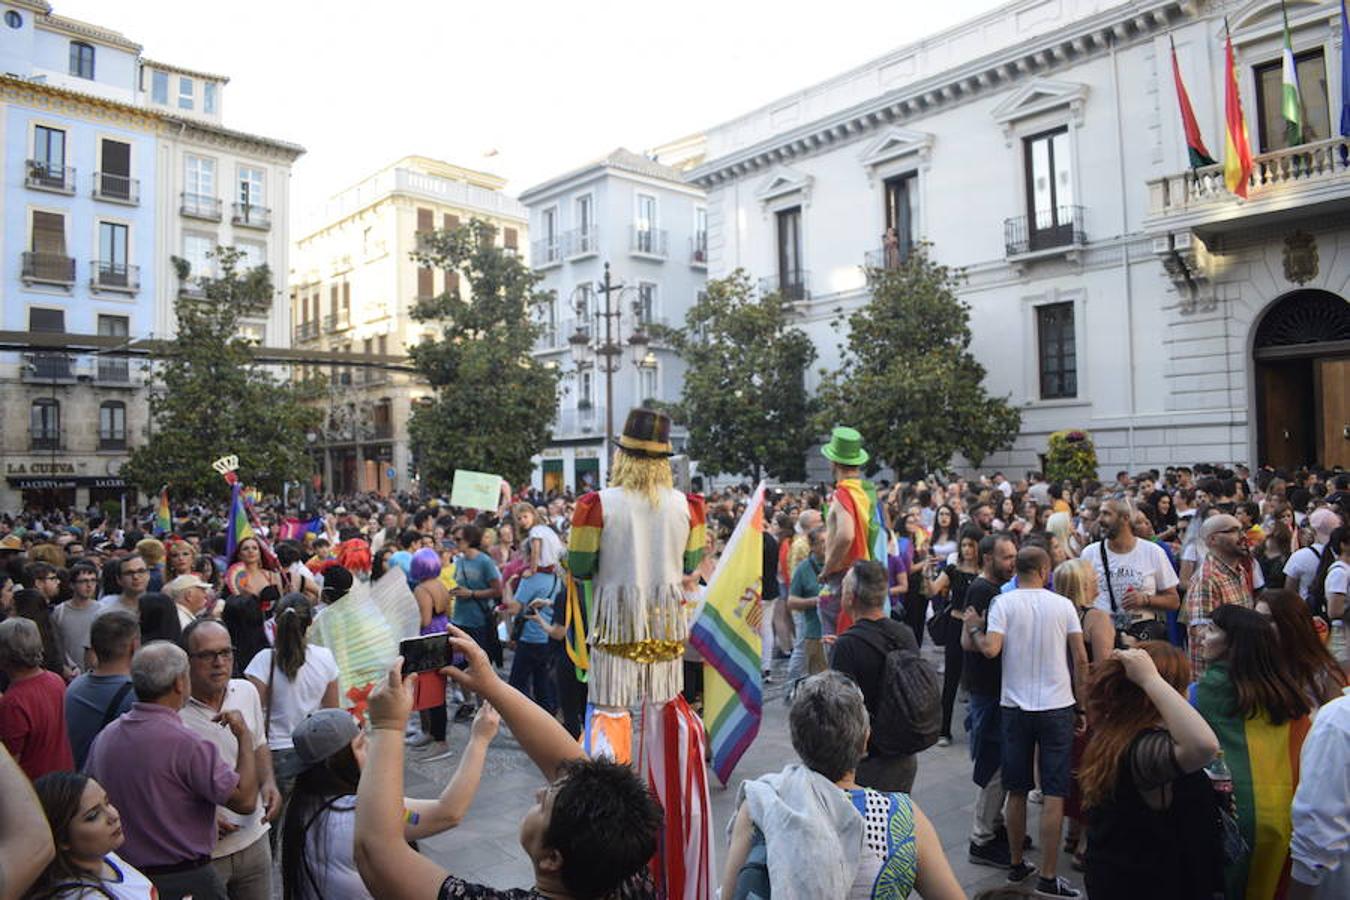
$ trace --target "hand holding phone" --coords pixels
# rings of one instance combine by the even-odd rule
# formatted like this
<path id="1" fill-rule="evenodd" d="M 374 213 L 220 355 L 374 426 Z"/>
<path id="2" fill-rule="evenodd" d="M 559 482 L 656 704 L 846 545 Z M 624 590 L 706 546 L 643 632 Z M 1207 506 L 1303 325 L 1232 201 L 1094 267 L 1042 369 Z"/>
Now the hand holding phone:
<path id="1" fill-rule="evenodd" d="M 399 644 L 399 653 L 403 657 L 402 676 L 426 671 L 433 671 L 455 664 L 451 657 L 448 632 L 438 632 L 418 637 L 405 639 Z"/>

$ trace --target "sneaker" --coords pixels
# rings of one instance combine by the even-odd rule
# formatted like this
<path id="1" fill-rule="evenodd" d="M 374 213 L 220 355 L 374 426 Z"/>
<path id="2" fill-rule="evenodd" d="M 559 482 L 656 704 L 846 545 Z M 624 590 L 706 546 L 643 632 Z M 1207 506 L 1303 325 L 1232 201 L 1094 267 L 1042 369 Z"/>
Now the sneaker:
<path id="1" fill-rule="evenodd" d="M 1071 886 L 1063 877 L 1048 878 L 1042 877 L 1037 879 L 1037 884 L 1034 894 L 1039 897 L 1054 898 L 1077 898 L 1081 896 L 1081 891 Z"/>
<path id="2" fill-rule="evenodd" d="M 422 758 L 420 762 L 432 762 L 445 760 L 453 756 L 455 751 L 447 746 L 439 752 Z"/>
<path id="3" fill-rule="evenodd" d="M 423 747 L 433 742 L 431 736 L 425 733 L 419 733 L 405 739 L 405 744 L 409 747 L 414 749 Z"/>
<path id="4" fill-rule="evenodd" d="M 938 738 L 937 745 L 938 747 L 943 748 L 949 747 L 953 742 L 950 736 L 943 735 Z"/>
<path id="5" fill-rule="evenodd" d="M 1006 843 L 994 841 L 981 845 L 970 842 L 968 852 L 968 861 L 973 864 L 1005 869 L 1011 866 L 1010 854 Z"/>
<path id="6" fill-rule="evenodd" d="M 1043 800 L 1043 792 L 1039 789 L 1033 789 L 1027 793 L 1029 794 L 1027 798 L 1029 803 L 1038 804 L 1042 804 Z"/>
<path id="7" fill-rule="evenodd" d="M 1009 869 L 1006 879 L 1009 884 L 1022 884 L 1028 881 L 1036 872 L 1036 868 L 1025 861 L 1016 865 L 1012 865 Z M 1073 896 L 1077 896 L 1076 892 Z"/>
<path id="8" fill-rule="evenodd" d="M 771 684 L 775 682 L 773 678 L 770 670 L 763 670 L 762 678 L 763 684 Z"/>

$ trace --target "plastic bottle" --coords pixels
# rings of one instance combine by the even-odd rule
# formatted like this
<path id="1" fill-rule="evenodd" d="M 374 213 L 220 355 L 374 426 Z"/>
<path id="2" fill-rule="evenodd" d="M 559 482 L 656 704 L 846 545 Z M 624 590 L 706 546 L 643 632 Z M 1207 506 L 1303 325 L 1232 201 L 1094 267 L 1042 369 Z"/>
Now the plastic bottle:
<path id="1" fill-rule="evenodd" d="M 1225 761 L 1223 752 L 1221 749 L 1215 758 L 1205 769 L 1214 790 L 1225 797 L 1231 796 L 1233 792 L 1233 785 L 1232 774 Z"/>

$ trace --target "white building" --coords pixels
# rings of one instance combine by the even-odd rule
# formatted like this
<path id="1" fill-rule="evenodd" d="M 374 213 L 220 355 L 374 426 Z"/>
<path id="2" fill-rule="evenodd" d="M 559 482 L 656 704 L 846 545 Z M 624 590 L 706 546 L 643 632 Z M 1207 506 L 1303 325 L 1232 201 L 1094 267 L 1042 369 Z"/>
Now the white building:
<path id="1" fill-rule="evenodd" d="M 553 292 L 553 303 L 545 312 L 545 333 L 535 356 L 564 369 L 563 389 L 550 444 L 536 461 L 535 485 L 547 491 L 603 486 L 607 475 L 606 429 L 620 435 L 628 410 L 648 400 L 677 401 L 683 381 L 683 365 L 670 348 L 655 340 L 644 343 L 646 324 L 657 323 L 680 327 L 706 281 L 708 232 L 703 190 L 687 184 L 679 170 L 621 148 L 603 159 L 524 191 L 519 199 L 529 210 L 532 267 L 545 277 L 539 288 Z M 612 376 L 606 377 L 604 348 L 607 340 L 622 351 L 613 357 Z M 606 267 L 613 287 L 608 296 L 608 319 L 604 283 Z M 672 436 L 677 448 L 687 436 L 677 428 Z M 577 345 L 587 348 L 579 364 L 572 349 Z"/>
<path id="2" fill-rule="evenodd" d="M 974 353 L 988 367 L 987 388 L 1023 409 L 1023 429 L 1012 450 L 984 462 L 1007 469 L 1035 468 L 1051 431 L 1073 427 L 1093 432 L 1103 473 L 1208 460 L 1350 464 L 1350 184 L 1337 129 L 1342 54 L 1338 3 L 1290 0 L 1288 13 L 1303 91 L 1307 145 L 1287 150 L 1279 111 L 1281 18 L 1279 2 L 1016 0 L 978 18 L 906 46 L 707 131 L 707 158 L 689 177 L 708 191 L 708 275 L 720 278 L 740 266 L 799 296 L 803 327 L 816 339 L 823 367 L 839 363 L 831 319 L 867 300 L 864 264 L 881 265 L 882 232 L 893 225 L 903 246 L 928 240 L 938 261 L 967 270 L 962 298 L 971 308 Z M 1224 17 L 1231 23 L 1239 83 L 1257 163 L 1248 201 L 1229 196 L 1214 169 L 1190 173 L 1168 52 L 1172 37 L 1205 140 L 1214 154 L 1223 152 Z"/>

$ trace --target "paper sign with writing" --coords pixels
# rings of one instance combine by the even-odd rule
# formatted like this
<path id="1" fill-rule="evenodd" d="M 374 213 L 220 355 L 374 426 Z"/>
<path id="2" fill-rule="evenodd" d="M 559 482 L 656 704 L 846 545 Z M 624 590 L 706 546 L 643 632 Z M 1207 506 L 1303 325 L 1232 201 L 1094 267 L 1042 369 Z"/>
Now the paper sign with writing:
<path id="1" fill-rule="evenodd" d="M 495 510 L 499 503 L 502 480 L 500 476 L 467 470 L 455 470 L 450 501 L 452 506 L 482 510 Z"/>

